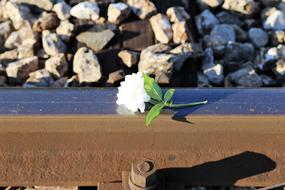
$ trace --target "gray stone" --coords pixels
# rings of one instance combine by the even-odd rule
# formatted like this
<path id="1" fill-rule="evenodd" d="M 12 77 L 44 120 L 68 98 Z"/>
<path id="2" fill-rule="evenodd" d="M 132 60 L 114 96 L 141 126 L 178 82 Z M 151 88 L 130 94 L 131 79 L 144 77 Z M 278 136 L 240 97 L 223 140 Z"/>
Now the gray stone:
<path id="1" fill-rule="evenodd" d="M 108 8 L 108 21 L 111 23 L 119 24 L 120 23 L 127 18 L 130 14 L 130 9 L 127 4 L 120 2 L 116 3 L 111 3 Z"/>
<path id="2" fill-rule="evenodd" d="M 200 88 L 208 87 L 212 87 L 208 79 L 205 75 L 200 72 L 198 72 L 197 77 L 198 75 L 197 79 L 198 77 L 198 83 L 197 87 Z"/>
<path id="3" fill-rule="evenodd" d="M 69 19 L 71 15 L 70 14 L 71 7 L 64 1 L 60 1 L 53 6 L 53 10 L 56 14 L 59 19 L 61 20 L 65 20 Z"/>
<path id="4" fill-rule="evenodd" d="M 126 66 L 130 68 L 135 65 L 137 65 L 139 60 L 139 55 L 141 55 L 137 52 L 128 50 L 123 50 L 119 52 L 118 56 Z"/>
<path id="5" fill-rule="evenodd" d="M 203 73 L 206 77 L 207 75 L 208 80 L 212 83 L 218 85 L 222 84 L 224 80 L 223 67 L 221 64 L 214 64 L 205 66 L 204 67 Z"/>
<path id="6" fill-rule="evenodd" d="M 241 26 L 245 23 L 242 21 L 241 21 L 239 17 L 234 13 L 229 12 L 225 11 L 222 11 L 218 13 L 217 12 L 216 16 L 220 23 L 223 24 L 236 25 Z"/>
<path id="7" fill-rule="evenodd" d="M 76 36 L 77 41 L 78 41 L 85 44 L 96 52 L 102 50 L 114 36 L 115 35 L 113 31 L 108 29 L 100 31 L 97 32 L 95 31 L 89 31 L 81 33 L 80 34 Z"/>
<path id="8" fill-rule="evenodd" d="M 172 25 L 173 35 L 173 40 L 174 42 L 179 44 L 191 41 L 191 36 L 190 31 L 189 31 L 187 22 L 183 21 L 181 22 L 177 22 Z"/>
<path id="9" fill-rule="evenodd" d="M 265 20 L 263 24 L 264 29 L 269 30 L 285 30 L 285 13 L 282 11 L 276 9 L 271 11 L 270 11 L 269 15 Z"/>
<path id="10" fill-rule="evenodd" d="M 216 25 L 211 32 L 210 37 L 211 42 L 215 44 L 227 44 L 229 42 L 235 42 L 236 40 L 236 36 L 234 28 L 230 25 L 222 24 L 220 25 Z"/>
<path id="11" fill-rule="evenodd" d="M 238 12 L 242 14 L 248 15 L 252 15 L 257 9 L 258 8 L 257 3 L 253 0 L 225 0 L 223 6 L 224 9 Z"/>
<path id="12" fill-rule="evenodd" d="M 56 33 L 51 33 L 50 31 L 46 30 L 45 29 L 42 33 L 42 41 L 43 47 L 46 53 L 52 56 L 61 53 L 65 53 L 66 51 L 66 45 L 64 43 Z"/>
<path id="13" fill-rule="evenodd" d="M 219 24 L 219 22 L 218 20 L 213 13 L 209 10 L 204 10 L 201 14 L 195 17 L 195 22 L 198 29 L 199 33 L 204 34 L 202 33 L 207 33 L 215 26 Z"/>
<path id="14" fill-rule="evenodd" d="M 38 59 L 35 55 L 34 57 L 26 58 L 22 59 L 18 61 L 9 63 L 6 69 L 7 76 L 9 77 L 11 81 L 15 81 L 17 83 L 21 83 L 25 81 L 29 76 L 29 72 L 30 73 L 38 69 Z"/>
<path id="15" fill-rule="evenodd" d="M 206 48 L 208 49 L 205 49 L 203 60 L 202 70 L 203 69 L 204 71 L 203 66 L 210 65 L 214 65 L 215 61 L 214 58 L 214 53 L 212 49 L 210 48 Z"/>
<path id="16" fill-rule="evenodd" d="M 215 8 L 221 5 L 224 1 L 225 0 L 198 0 L 198 2 L 206 5 L 210 7 Z"/>
<path id="17" fill-rule="evenodd" d="M 45 69 L 50 73 L 57 78 L 64 76 L 67 73 L 68 69 L 68 63 L 66 59 L 64 54 L 58 54 L 53 56 L 47 60 L 46 59 L 45 65 Z"/>
<path id="18" fill-rule="evenodd" d="M 150 17 L 156 13 L 157 11 L 157 10 L 154 4 L 149 0 L 127 0 L 127 4 L 131 7 L 131 9 L 134 13 L 135 14 L 141 19 L 145 19 Z"/>
<path id="19" fill-rule="evenodd" d="M 235 72 L 229 74 L 230 79 L 236 86 L 241 87 L 261 87 L 263 83 L 262 82 L 262 78 L 256 74 L 255 70 L 250 66 L 247 66 Z"/>
<path id="20" fill-rule="evenodd" d="M 159 42 L 164 43 L 168 43 L 172 40 L 173 34 L 171 25 L 169 20 L 168 17 L 159 13 L 159 14 L 156 15 L 151 17 L 150 20 L 151 25 L 156 38 Z"/>
<path id="21" fill-rule="evenodd" d="M 54 81 L 50 74 L 47 70 L 43 69 L 39 70 L 38 70 L 29 74 L 29 78 L 27 80 L 24 84 L 23 86 L 24 88 L 41 87 L 49 87 Z"/>
<path id="22" fill-rule="evenodd" d="M 84 1 L 86 2 L 81 2 L 76 5 L 75 6 L 71 8 L 70 13 L 73 17 L 75 17 L 79 19 L 84 19 L 89 20 L 96 21 L 99 17 L 100 10 L 97 3 L 96 2 L 92 2 Z"/>
<path id="23" fill-rule="evenodd" d="M 255 55 L 255 50 L 252 44 L 250 43 L 239 43 L 229 42 L 226 46 L 224 59 L 227 61 L 236 61 L 238 62 L 243 60 L 246 61 L 252 61 Z"/>
<path id="24" fill-rule="evenodd" d="M 177 6 L 175 7 L 171 7 L 167 9 L 166 13 L 170 20 L 170 21 L 175 23 L 178 22 L 186 21 L 190 19 L 191 18 L 189 14 L 188 14 L 184 8 L 184 7 Z"/>
<path id="25" fill-rule="evenodd" d="M 266 46 L 266 43 L 267 45 L 269 39 L 267 38 L 269 38 L 267 33 L 263 30 L 259 28 L 251 28 L 248 33 L 250 39 L 253 44 L 257 47 L 262 47 Z"/>
<path id="26" fill-rule="evenodd" d="M 219 85 L 223 82 L 224 78 L 223 71 L 223 66 L 220 64 L 215 64 L 214 55 L 214 53 L 212 49 L 211 48 L 207 48 L 204 55 L 202 68 L 203 72 L 203 74 L 207 77 L 210 82 L 214 84 Z"/>
<path id="27" fill-rule="evenodd" d="M 102 76 L 101 71 L 101 67 L 97 58 L 97 57 L 94 52 L 90 49 L 83 47 L 78 50 L 74 56 L 73 65 L 73 70 L 78 76 L 79 82 L 81 83 L 85 82 L 87 83 L 98 82 L 101 78 Z"/>
<path id="28" fill-rule="evenodd" d="M 271 77 L 267 75 L 262 74 L 262 75 L 259 76 L 261 77 L 263 84 L 263 86 L 268 87 L 276 86 L 277 82 Z"/>
<path id="29" fill-rule="evenodd" d="M 221 55 L 224 53 L 225 49 L 225 45 L 229 42 L 235 42 L 236 40 L 236 36 L 235 31 L 233 26 L 224 24 L 220 24 L 222 25 L 216 25 L 212 30 L 209 36 L 208 37 L 206 36 L 205 35 L 204 40 L 208 47 L 211 47 L 217 55 Z"/>
<path id="30" fill-rule="evenodd" d="M 260 0 L 262 4 L 266 6 L 266 7 L 270 7 L 277 6 L 280 1 L 281 0 Z"/>
<path id="31" fill-rule="evenodd" d="M 38 20 L 36 21 L 35 22 L 33 26 L 33 30 L 37 32 L 42 32 L 44 30 L 50 30 L 54 29 L 59 25 L 59 21 L 55 13 L 49 13 L 43 12 Z"/>
<path id="32" fill-rule="evenodd" d="M 240 26 L 236 25 L 232 25 L 233 29 L 234 28 L 236 35 L 236 41 L 243 42 L 249 41 L 248 40 L 248 35 L 247 31 L 243 30 Z"/>
<path id="33" fill-rule="evenodd" d="M 72 34 L 74 30 L 74 25 L 70 22 L 67 20 L 63 20 L 65 21 L 61 21 L 59 25 L 56 29 L 56 32 L 62 40 L 67 42 L 69 41 Z"/>
<path id="34" fill-rule="evenodd" d="M 64 78 L 59 78 L 59 79 L 55 81 L 51 84 L 50 85 L 51 88 L 61 88 L 65 87 L 65 85 L 67 82 L 68 78 L 66 77 L 62 77 Z"/>

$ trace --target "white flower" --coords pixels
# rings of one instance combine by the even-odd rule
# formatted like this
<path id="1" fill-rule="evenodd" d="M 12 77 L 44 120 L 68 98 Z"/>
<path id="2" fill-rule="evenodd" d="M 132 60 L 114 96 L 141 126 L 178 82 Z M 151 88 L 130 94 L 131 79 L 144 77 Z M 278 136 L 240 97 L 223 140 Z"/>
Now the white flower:
<path id="1" fill-rule="evenodd" d="M 144 88 L 144 82 L 143 73 L 139 72 L 131 75 L 127 75 L 124 79 L 126 80 L 120 83 L 121 85 L 118 89 L 117 98 L 118 98 L 116 103 L 119 105 L 123 105 L 127 107 L 130 111 L 136 112 L 139 110 L 144 113 L 145 107 L 145 102 L 149 102 L 150 98 L 147 94 Z"/>

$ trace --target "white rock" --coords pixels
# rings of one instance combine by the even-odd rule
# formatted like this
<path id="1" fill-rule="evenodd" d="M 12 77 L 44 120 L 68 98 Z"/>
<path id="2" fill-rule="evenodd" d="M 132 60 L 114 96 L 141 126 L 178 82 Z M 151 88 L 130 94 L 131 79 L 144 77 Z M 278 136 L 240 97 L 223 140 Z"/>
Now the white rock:
<path id="1" fill-rule="evenodd" d="M 154 4 L 149 0 L 127 0 L 127 4 L 131 7 L 132 11 L 141 19 L 145 19 L 148 18 L 157 12 L 157 10 Z"/>
<path id="2" fill-rule="evenodd" d="M 78 50 L 74 56 L 73 65 L 73 70 L 76 74 L 77 72 L 78 78 L 80 83 L 86 82 L 87 83 L 98 82 L 101 78 L 102 76 L 101 71 L 101 67 L 97 58 L 97 57 L 94 52 L 90 49 L 83 47 Z"/>
<path id="3" fill-rule="evenodd" d="M 120 2 L 118 3 L 111 3 L 108 8 L 108 21 L 111 23 L 119 24 L 120 23 L 129 16 L 130 12 L 130 10 L 127 4 Z"/>
<path id="4" fill-rule="evenodd" d="M 184 7 L 176 6 L 178 7 L 172 7 L 168 8 L 166 13 L 168 17 L 169 17 L 171 22 L 177 22 L 186 21 L 190 19 L 190 15 L 185 11 Z"/>
<path id="5" fill-rule="evenodd" d="M 254 13 L 256 11 L 257 7 L 257 3 L 253 0 L 225 0 L 223 6 L 224 9 L 229 10 L 235 11 L 246 15 L 250 15 Z"/>
<path id="6" fill-rule="evenodd" d="M 264 61 L 266 62 L 275 61 L 279 58 L 279 55 L 277 47 L 273 47 L 271 48 L 266 52 Z"/>
<path id="7" fill-rule="evenodd" d="M 79 19 L 84 19 L 96 21 L 99 17 L 100 10 L 96 2 L 86 2 L 88 1 L 79 3 L 73 7 L 71 8 L 70 13 L 73 16 Z"/>
<path id="8" fill-rule="evenodd" d="M 191 36 L 188 28 L 187 22 L 183 21 L 181 22 L 177 22 L 172 25 L 173 35 L 173 41 L 176 43 L 184 43 L 191 40 Z"/>
<path id="9" fill-rule="evenodd" d="M 285 60 L 283 59 L 281 59 L 277 61 L 275 68 L 273 68 L 273 71 L 275 74 L 279 79 L 284 79 L 285 77 Z"/>
<path id="10" fill-rule="evenodd" d="M 25 26 L 27 27 L 22 27 L 17 31 L 12 32 L 7 39 L 5 43 L 5 47 L 8 48 L 18 48 L 19 52 L 19 59 L 26 57 L 30 57 L 34 55 L 34 46 L 36 45 L 37 41 L 37 37 L 36 35 L 29 26 Z"/>
<path id="11" fill-rule="evenodd" d="M 6 51 L 0 54 L 0 65 L 6 64 L 10 62 L 12 62 L 16 60 L 18 56 L 18 50 L 16 49 L 11 49 L 13 50 Z"/>
<path id="12" fill-rule="evenodd" d="M 174 57 L 172 54 L 168 53 L 171 49 L 169 45 L 163 44 L 157 44 L 150 46 L 142 51 L 140 56 L 140 60 L 138 66 L 140 72 L 145 72 L 151 75 L 157 75 L 161 73 L 170 74 L 172 73 L 173 67 L 174 62 L 170 59 Z"/>
<path id="13" fill-rule="evenodd" d="M 61 21 L 59 26 L 56 28 L 56 32 L 60 37 L 61 39 L 65 41 L 69 41 L 70 37 L 71 37 L 72 33 L 74 30 L 74 25 L 70 22 L 67 20 L 63 20 L 65 21 Z"/>
<path id="14" fill-rule="evenodd" d="M 26 58 L 15 62 L 9 63 L 6 69 L 7 76 L 12 80 L 16 80 L 18 82 L 22 82 L 28 78 L 30 73 L 38 69 L 38 59 L 35 55 L 35 57 Z"/>
<path id="15" fill-rule="evenodd" d="M 198 2 L 199 2 L 213 8 L 215 8 L 221 5 L 224 1 L 225 0 L 198 0 Z"/>
<path id="16" fill-rule="evenodd" d="M 139 59 L 139 53 L 137 52 L 132 51 L 128 50 L 123 50 L 119 52 L 118 56 L 126 66 L 130 68 L 138 63 Z"/>
<path id="17" fill-rule="evenodd" d="M 0 25 L 0 36 L 4 37 L 4 39 L 7 39 L 9 35 L 10 35 L 13 30 L 12 26 L 11 25 L 11 21 L 4 21 L 6 22 L 2 22 Z"/>
<path id="18" fill-rule="evenodd" d="M 269 30 L 285 30 L 285 13 L 279 10 L 275 10 L 271 12 L 271 13 L 266 19 L 263 24 L 264 29 Z"/>
<path id="19" fill-rule="evenodd" d="M 35 19 L 33 15 L 31 14 L 30 9 L 26 6 L 19 5 L 16 3 L 10 1 L 8 2 L 7 2 L 4 9 L 7 15 L 10 19 L 12 22 L 15 29 L 19 29 L 20 27 L 24 25 L 31 24 Z"/>
<path id="20" fill-rule="evenodd" d="M 49 72 L 45 69 L 40 69 L 42 70 L 38 70 L 29 74 L 29 77 L 23 86 L 24 88 L 39 87 L 49 87 L 53 82 L 54 81 L 52 77 Z"/>
<path id="21" fill-rule="evenodd" d="M 150 20 L 151 25 L 154 32 L 156 38 L 159 42 L 164 43 L 169 43 L 172 39 L 173 35 L 172 28 L 167 16 L 163 15 L 159 13 L 159 14 L 156 15 L 151 17 Z"/>
<path id="22" fill-rule="evenodd" d="M 61 1 L 57 3 L 56 3 L 53 8 L 53 10 L 57 15 L 57 16 L 60 20 L 64 20 L 68 19 L 71 15 L 70 14 L 71 7 L 66 3 L 64 2 L 66 1 Z"/>
<path id="23" fill-rule="evenodd" d="M 64 54 L 58 54 L 53 56 L 47 60 L 46 59 L 45 66 L 46 70 L 48 71 L 54 76 L 58 78 L 64 76 L 68 70 L 68 64 L 67 62 Z"/>
<path id="24" fill-rule="evenodd" d="M 59 37 L 56 33 L 51 33 L 50 31 L 46 30 L 45 29 L 42 33 L 42 41 L 43 47 L 46 53 L 52 56 L 57 54 L 60 53 L 65 53 L 66 51 L 66 46 L 62 40 Z"/>

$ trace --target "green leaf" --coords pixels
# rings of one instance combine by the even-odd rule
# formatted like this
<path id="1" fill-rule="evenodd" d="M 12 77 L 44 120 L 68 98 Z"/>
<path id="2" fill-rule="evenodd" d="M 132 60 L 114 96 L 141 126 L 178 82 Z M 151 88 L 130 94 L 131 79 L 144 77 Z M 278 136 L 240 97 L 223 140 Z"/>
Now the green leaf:
<path id="1" fill-rule="evenodd" d="M 158 117 L 164 107 L 164 104 L 163 103 L 159 103 L 159 104 L 154 105 L 148 113 L 146 119 L 146 126 L 150 126 L 151 122 L 156 118 Z"/>
<path id="2" fill-rule="evenodd" d="M 173 95 L 175 91 L 175 89 L 168 89 L 166 93 L 164 95 L 164 101 L 166 102 L 170 101 L 173 96 Z"/>
<path id="3" fill-rule="evenodd" d="M 156 83 L 154 79 L 150 77 L 146 74 L 144 74 L 144 87 L 148 95 L 152 98 L 156 100 L 162 101 L 162 91 L 158 84 Z"/>

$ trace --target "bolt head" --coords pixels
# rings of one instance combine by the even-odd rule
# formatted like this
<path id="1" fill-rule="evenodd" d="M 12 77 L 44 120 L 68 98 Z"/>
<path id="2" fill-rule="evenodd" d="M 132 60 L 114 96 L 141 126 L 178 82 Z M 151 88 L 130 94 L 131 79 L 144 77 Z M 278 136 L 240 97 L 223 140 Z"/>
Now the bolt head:
<path id="1" fill-rule="evenodd" d="M 156 170 L 155 163 L 153 160 L 145 159 L 141 160 L 138 160 L 132 163 L 131 172 L 131 176 L 130 176 L 132 183 L 138 186 L 143 187 L 147 187 L 151 186 L 155 184 L 157 180 Z"/>

